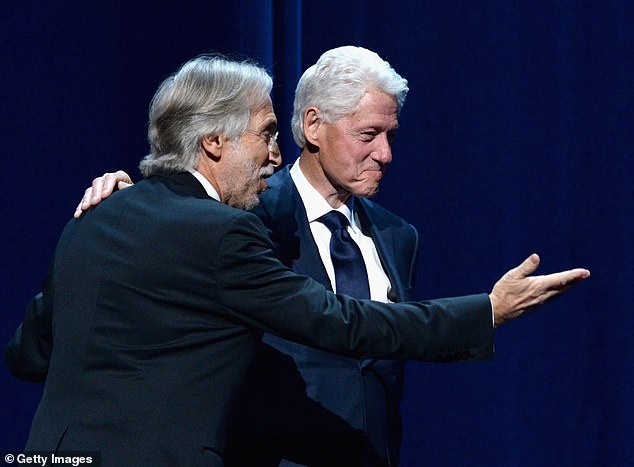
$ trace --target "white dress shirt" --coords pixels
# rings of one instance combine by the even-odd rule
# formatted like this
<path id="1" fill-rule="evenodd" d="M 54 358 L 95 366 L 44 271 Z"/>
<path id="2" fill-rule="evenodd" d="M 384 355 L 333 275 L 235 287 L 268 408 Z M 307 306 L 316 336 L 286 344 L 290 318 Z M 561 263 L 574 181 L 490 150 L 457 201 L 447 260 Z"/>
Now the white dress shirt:
<path id="1" fill-rule="evenodd" d="M 220 202 L 220 197 L 219 195 L 211 183 L 201 173 L 194 169 L 188 171 L 202 184 L 202 185 L 209 196 L 216 200 Z"/>
<path id="2" fill-rule="evenodd" d="M 331 232 L 324 224 L 316 220 L 333 209 L 324 198 L 308 181 L 300 169 L 298 159 L 290 170 L 290 174 L 305 207 L 310 228 L 319 251 L 320 257 L 329 277 L 333 291 L 337 292 L 335 282 L 334 269 L 330 255 L 330 246 Z M 377 251 L 372 239 L 361 231 L 358 215 L 354 210 L 353 196 L 351 196 L 347 203 L 338 209 L 349 221 L 348 231 L 352 238 L 359 245 L 366 267 L 370 289 L 370 299 L 388 303 L 388 293 L 391 287 L 389 279 L 383 268 Z"/>

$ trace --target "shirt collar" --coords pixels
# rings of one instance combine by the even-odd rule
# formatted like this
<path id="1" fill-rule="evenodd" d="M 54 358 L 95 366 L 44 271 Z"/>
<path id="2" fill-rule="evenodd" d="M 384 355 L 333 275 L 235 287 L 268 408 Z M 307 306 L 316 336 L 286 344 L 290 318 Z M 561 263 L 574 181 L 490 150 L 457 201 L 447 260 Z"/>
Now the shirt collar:
<path id="1" fill-rule="evenodd" d="M 209 180 L 204 177 L 201 173 L 194 169 L 188 171 L 200 182 L 207 193 L 210 197 L 220 202 L 221 202 L 219 195 Z"/>
<path id="2" fill-rule="evenodd" d="M 298 159 L 290 169 L 290 175 L 298 191 L 304 205 L 309 223 L 318 219 L 322 216 L 333 210 L 325 199 L 309 182 L 301 170 Z M 336 210 L 342 213 L 348 220 L 351 226 L 356 227 L 354 212 L 354 196 L 350 196 L 349 200 L 343 205 Z"/>

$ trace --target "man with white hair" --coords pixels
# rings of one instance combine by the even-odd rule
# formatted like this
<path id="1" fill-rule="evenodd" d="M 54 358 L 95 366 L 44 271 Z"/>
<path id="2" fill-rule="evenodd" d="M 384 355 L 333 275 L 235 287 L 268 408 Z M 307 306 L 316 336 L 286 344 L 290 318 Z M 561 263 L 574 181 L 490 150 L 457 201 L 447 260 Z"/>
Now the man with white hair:
<path id="1" fill-rule="evenodd" d="M 367 199 L 377 193 L 386 169 L 392 159 L 391 142 L 398 128 L 398 117 L 408 91 L 407 81 L 374 52 L 360 47 L 346 46 L 327 51 L 303 75 L 297 84 L 292 121 L 293 136 L 301 151 L 299 159 L 269 179 L 270 189 L 262 194 L 260 206 L 255 211 L 270 230 L 281 260 L 296 272 L 310 276 L 336 292 L 347 285 L 338 282 L 329 247 L 331 232 L 319 219 L 333 209 L 345 216 L 346 230 L 359 246 L 369 286 L 355 296 L 385 302 L 407 301 L 412 298 L 418 254 L 418 237 L 414 226 Z M 232 418 L 237 435 L 230 431 L 227 461 L 245 465 L 271 457 L 271 465 L 276 465 L 279 457 L 291 459 L 302 465 L 359 466 L 398 465 L 401 436 L 400 404 L 403 381 L 403 361 L 351 358 L 314 349 L 267 334 L 259 351 L 236 408 L 238 415 Z M 267 398 L 263 393 L 256 397 L 253 392 L 266 377 Z M 464 355 L 438 357 L 440 360 L 461 360 Z M 244 449 L 247 439 L 254 443 L 254 449 Z M 484 358 L 488 355 L 469 355 L 471 359 Z M 256 417 L 264 417 L 260 422 L 252 422 Z M 293 465 L 289 460 L 281 465 Z"/>

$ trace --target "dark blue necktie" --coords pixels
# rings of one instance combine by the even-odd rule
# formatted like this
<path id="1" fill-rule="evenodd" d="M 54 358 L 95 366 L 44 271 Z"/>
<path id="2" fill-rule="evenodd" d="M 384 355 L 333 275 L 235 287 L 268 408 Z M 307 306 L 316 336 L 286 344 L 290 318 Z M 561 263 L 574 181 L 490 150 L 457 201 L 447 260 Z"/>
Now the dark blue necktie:
<path id="1" fill-rule="evenodd" d="M 334 268 L 336 289 L 337 293 L 346 294 L 359 299 L 366 299 L 370 298 L 369 284 L 366 267 L 359 247 L 350 236 L 347 230 L 348 225 L 348 220 L 342 213 L 333 210 L 318 219 L 321 222 L 330 230 L 332 234 L 330 242 L 330 253 Z"/>

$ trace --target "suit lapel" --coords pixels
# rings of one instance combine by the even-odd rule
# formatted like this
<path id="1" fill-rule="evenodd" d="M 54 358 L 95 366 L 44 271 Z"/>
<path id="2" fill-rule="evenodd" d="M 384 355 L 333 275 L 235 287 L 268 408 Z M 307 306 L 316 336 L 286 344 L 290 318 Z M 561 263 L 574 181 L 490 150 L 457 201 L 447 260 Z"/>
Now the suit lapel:
<path id="1" fill-rule="evenodd" d="M 307 275 L 323 284 L 328 290 L 332 290 L 329 278 L 324 267 L 308 223 L 306 212 L 303 203 L 290 175 L 288 166 L 271 178 L 269 184 L 271 188 L 266 192 L 265 208 L 270 218 L 275 220 L 275 225 L 270 227 L 274 233 L 274 240 L 282 261 L 297 273 Z"/>
<path id="2" fill-rule="evenodd" d="M 403 299 L 403 285 L 397 272 L 398 270 L 396 263 L 397 246 L 394 241 L 393 231 L 390 227 L 389 223 L 386 223 L 382 217 L 378 215 L 367 200 L 360 198 L 355 198 L 355 208 L 357 211 L 363 232 L 370 235 L 374 243 L 383 267 L 387 274 L 392 287 L 388 297 L 391 301 L 399 301 Z"/>

